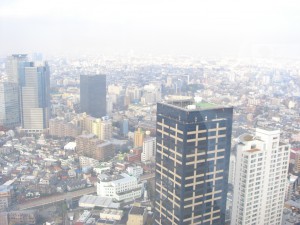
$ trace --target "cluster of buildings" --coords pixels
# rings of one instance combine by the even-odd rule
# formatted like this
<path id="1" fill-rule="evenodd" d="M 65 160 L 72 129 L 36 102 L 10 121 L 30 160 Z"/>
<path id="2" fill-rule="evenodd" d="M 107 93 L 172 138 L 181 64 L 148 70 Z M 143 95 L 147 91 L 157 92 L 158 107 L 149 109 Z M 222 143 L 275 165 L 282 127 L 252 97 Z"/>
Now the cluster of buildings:
<path id="1" fill-rule="evenodd" d="M 60 59 L 50 61 L 51 78 L 48 64 L 31 63 L 25 55 L 13 55 L 7 59 L 5 75 L 0 84 L 0 103 L 8 110 L 16 109 L 1 115 L 0 124 L 4 129 L 18 127 L 16 137 L 7 138 L 9 133 L 3 133 L 3 141 L 0 148 L 0 209 L 7 221 L 12 221 L 17 210 L 16 205 L 30 200 L 91 187 L 95 187 L 95 195 L 83 195 L 78 203 L 80 213 L 75 216 L 74 224 L 155 224 L 296 224 L 300 222 L 300 192 L 298 188 L 300 165 L 300 129 L 299 124 L 300 88 L 298 84 L 300 69 L 294 64 L 279 65 L 266 62 L 262 64 L 254 62 L 207 61 L 184 58 L 178 61 L 152 59 L 151 64 L 137 59 L 124 60 L 119 62 L 101 57 L 90 61 L 86 59 L 65 61 Z M 13 120 L 14 115 L 19 115 L 19 120 Z M 25 135 L 36 134 L 32 137 L 21 137 Z"/>
<path id="2" fill-rule="evenodd" d="M 27 55 L 19 54 L 9 56 L 6 63 L 7 79 L 1 82 L 1 104 L 1 120 L 0 126 L 7 128 L 13 128 L 21 125 L 22 131 L 29 133 L 43 133 L 48 127 L 48 123 L 50 116 L 50 75 L 48 63 L 32 62 L 28 61 Z"/>

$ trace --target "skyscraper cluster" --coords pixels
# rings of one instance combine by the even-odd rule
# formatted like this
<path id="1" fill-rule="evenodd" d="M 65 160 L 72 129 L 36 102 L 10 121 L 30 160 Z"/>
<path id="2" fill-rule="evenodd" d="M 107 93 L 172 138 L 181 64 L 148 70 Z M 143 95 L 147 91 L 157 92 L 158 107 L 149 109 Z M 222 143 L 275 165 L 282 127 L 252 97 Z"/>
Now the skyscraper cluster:
<path id="1" fill-rule="evenodd" d="M 203 102 L 195 102 L 187 97 L 182 97 L 163 103 L 158 103 L 157 110 L 156 156 L 155 189 L 155 211 L 154 216 L 155 224 L 200 224 L 221 225 L 229 223 L 229 215 L 226 216 L 226 208 L 228 184 L 229 162 L 231 144 L 233 108 L 219 106 Z M 290 149 L 290 145 L 280 141 L 280 130 L 265 128 L 256 128 L 255 134 L 242 134 L 237 145 L 237 154 L 233 173 L 234 185 L 233 201 L 231 215 L 231 225 L 256 224 L 281 224 L 285 197 L 287 190 L 287 180 Z"/>
<path id="2" fill-rule="evenodd" d="M 50 112 L 50 75 L 48 63 L 39 64 L 28 61 L 27 55 L 23 54 L 15 54 L 8 57 L 6 63 L 7 77 L 7 81 L 1 83 L 0 88 L 1 95 L 0 103 L 1 117 L 0 122 L 2 127 L 12 128 L 21 124 L 22 131 L 29 133 L 43 133 L 48 127 Z"/>

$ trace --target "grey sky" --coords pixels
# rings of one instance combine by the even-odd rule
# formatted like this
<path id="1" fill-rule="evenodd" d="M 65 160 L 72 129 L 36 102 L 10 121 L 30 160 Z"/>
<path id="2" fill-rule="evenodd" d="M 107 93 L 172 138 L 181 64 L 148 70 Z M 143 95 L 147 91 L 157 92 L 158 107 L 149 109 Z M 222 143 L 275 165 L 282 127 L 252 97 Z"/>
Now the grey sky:
<path id="1" fill-rule="evenodd" d="M 49 0 L 0 0 L 0 56 L 18 52 L 42 52 L 46 54 L 60 54 L 69 55 L 98 53 L 103 54 L 112 54 L 133 52 L 137 54 L 170 55 L 179 55 L 184 54 L 207 57 L 224 56 L 277 57 L 300 58 L 300 1 L 273 1 L 265 0 L 243 1 L 169 0 Z"/>

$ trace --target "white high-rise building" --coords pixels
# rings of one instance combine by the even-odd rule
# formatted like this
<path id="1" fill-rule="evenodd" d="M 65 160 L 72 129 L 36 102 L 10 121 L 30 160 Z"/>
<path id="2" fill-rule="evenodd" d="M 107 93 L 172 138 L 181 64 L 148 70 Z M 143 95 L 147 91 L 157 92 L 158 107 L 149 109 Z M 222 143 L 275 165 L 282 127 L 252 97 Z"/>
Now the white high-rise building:
<path id="1" fill-rule="evenodd" d="M 257 127 L 255 135 L 245 134 L 239 137 L 240 142 L 237 147 L 236 170 L 234 188 L 234 192 L 231 225 L 256 224 L 260 224 L 265 225 L 270 224 L 274 225 L 281 224 L 284 201 L 286 190 L 286 183 L 287 179 L 290 149 L 290 145 L 280 142 L 280 130 L 261 129 Z"/>
<path id="2" fill-rule="evenodd" d="M 28 61 L 27 56 L 26 54 L 14 54 L 8 57 L 7 56 L 6 65 L 6 69 L 8 81 L 11 82 L 19 84 L 20 83 L 23 76 L 23 74 L 22 67 L 27 66 L 29 65 L 27 61 Z"/>
<path id="3" fill-rule="evenodd" d="M 35 66 L 25 67 L 24 78 L 24 82 L 21 86 L 21 116 L 22 128 L 24 132 L 31 133 L 41 133 L 46 130 L 49 126 L 50 108 L 50 80 L 49 67 L 46 62 L 43 66 Z"/>
<path id="4" fill-rule="evenodd" d="M 153 159 L 154 159 L 155 154 L 156 150 L 156 138 L 154 137 L 149 137 L 145 139 L 143 143 L 143 150 L 141 156 L 141 161 L 144 162 L 149 161 Z"/>

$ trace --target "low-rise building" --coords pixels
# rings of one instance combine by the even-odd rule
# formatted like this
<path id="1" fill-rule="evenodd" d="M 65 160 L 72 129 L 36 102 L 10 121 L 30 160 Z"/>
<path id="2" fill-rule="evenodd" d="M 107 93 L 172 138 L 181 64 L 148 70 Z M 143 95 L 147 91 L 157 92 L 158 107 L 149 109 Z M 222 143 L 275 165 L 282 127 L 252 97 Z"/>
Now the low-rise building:
<path id="1" fill-rule="evenodd" d="M 129 212 L 128 218 L 127 225 L 144 225 L 146 223 L 147 217 L 147 211 L 145 207 L 143 207 L 133 206 Z"/>
<path id="2" fill-rule="evenodd" d="M 110 197 L 118 201 L 134 200 L 136 198 L 140 198 L 142 194 L 142 184 L 138 182 L 138 179 L 125 173 L 121 173 L 123 174 L 113 175 L 108 176 L 110 175 L 103 174 L 99 175 L 98 179 L 97 188 L 97 192 L 98 196 L 106 197 Z"/>
<path id="3" fill-rule="evenodd" d="M 27 210 L 25 211 L 13 211 L 9 212 L 9 224 L 23 224 L 34 225 L 36 224 L 37 214 L 35 210 Z"/>
<path id="4" fill-rule="evenodd" d="M 100 219 L 111 220 L 117 221 L 122 219 L 123 213 L 123 211 L 122 210 L 110 209 L 104 208 L 106 209 L 101 210 L 100 213 Z"/>
<path id="5" fill-rule="evenodd" d="M 140 166 L 130 166 L 126 169 L 128 173 L 128 174 L 137 178 L 139 178 L 143 173 L 143 168 Z"/>

